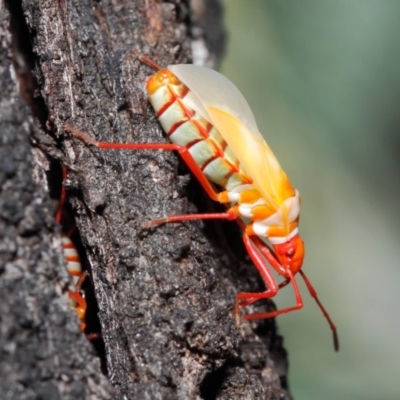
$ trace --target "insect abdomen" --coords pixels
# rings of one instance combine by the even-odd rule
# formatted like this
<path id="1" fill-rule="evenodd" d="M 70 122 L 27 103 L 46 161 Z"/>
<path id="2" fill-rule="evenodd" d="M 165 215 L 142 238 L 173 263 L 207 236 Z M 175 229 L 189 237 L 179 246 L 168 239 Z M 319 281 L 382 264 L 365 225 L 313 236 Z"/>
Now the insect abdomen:
<path id="1" fill-rule="evenodd" d="M 82 273 L 82 268 L 79 255 L 73 243 L 69 237 L 63 234 L 62 235 L 62 241 L 64 256 L 67 262 L 67 269 L 69 274 L 75 277 L 79 277 Z"/>
<path id="2" fill-rule="evenodd" d="M 246 176 L 234 154 L 230 150 L 226 142 L 216 128 L 186 104 L 185 97 L 189 92 L 188 87 L 183 84 L 167 69 L 163 69 L 148 79 L 147 86 L 150 100 L 164 130 L 173 143 L 187 147 L 193 158 L 203 171 L 206 177 L 214 183 L 230 191 L 239 185 L 251 183 L 251 179 Z"/>

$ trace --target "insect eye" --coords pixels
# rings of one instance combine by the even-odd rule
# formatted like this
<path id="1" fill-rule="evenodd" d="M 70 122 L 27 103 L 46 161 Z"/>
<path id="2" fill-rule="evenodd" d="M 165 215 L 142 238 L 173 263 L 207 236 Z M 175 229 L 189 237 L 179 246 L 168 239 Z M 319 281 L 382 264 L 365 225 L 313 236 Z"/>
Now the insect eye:
<path id="1" fill-rule="evenodd" d="M 290 258 L 294 256 L 295 250 L 292 248 L 286 251 L 286 256 Z"/>

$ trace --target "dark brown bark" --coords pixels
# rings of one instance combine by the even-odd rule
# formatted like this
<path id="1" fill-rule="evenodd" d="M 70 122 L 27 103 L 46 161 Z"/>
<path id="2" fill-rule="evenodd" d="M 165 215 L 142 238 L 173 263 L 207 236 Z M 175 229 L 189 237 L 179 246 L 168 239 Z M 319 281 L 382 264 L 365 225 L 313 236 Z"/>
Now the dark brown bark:
<path id="1" fill-rule="evenodd" d="M 22 72 L 26 66 L 23 59 L 18 59 L 17 45 L 10 32 L 10 14 L 2 4 L 0 18 L 1 49 L 0 54 L 0 82 L 1 86 L 0 119 L 0 349 L 0 397 L 5 400 L 24 399 L 71 399 L 82 398 L 102 399 L 111 398 L 111 386 L 100 372 L 99 364 L 89 343 L 79 331 L 76 322 L 76 317 L 72 314 L 65 295 L 69 280 L 65 269 L 58 229 L 55 225 L 53 207 L 48 194 L 33 181 L 32 172 L 33 164 L 29 137 L 38 127 L 29 108 L 22 99 L 16 83 L 16 70 L 12 66 L 12 57 Z"/>
<path id="2" fill-rule="evenodd" d="M 68 179 L 65 183 L 91 273 L 106 354 L 104 361 L 116 398 L 143 399 L 272 399 L 290 398 L 285 389 L 287 369 L 286 356 L 272 321 L 250 324 L 243 322 L 241 330 L 237 329 L 232 314 L 234 296 L 240 290 L 254 290 L 262 288 L 252 265 L 247 261 L 238 229 L 234 223 L 193 222 L 181 224 L 169 224 L 148 230 L 140 228 L 143 222 L 162 216 L 210 210 L 213 206 L 176 154 L 165 151 L 139 151 L 123 152 L 96 149 L 72 137 L 63 127 L 67 123 L 98 139 L 119 142 L 160 142 L 166 140 L 150 107 L 143 89 L 146 77 L 153 72 L 129 51 L 136 49 L 162 65 L 192 61 L 191 48 L 197 62 L 215 65 L 223 49 L 223 35 L 218 4 L 214 1 L 136 1 L 44 0 L 5 3 L 17 22 L 11 30 L 15 42 L 19 38 L 21 45 L 13 50 L 21 97 L 9 73 L 11 50 L 6 15 L 2 15 L 3 85 L 3 94 L 12 93 L 12 107 L 1 109 L 3 120 L 11 124 L 9 137 L 2 132 L 3 152 L 7 156 L 20 148 L 11 141 L 18 139 L 25 144 L 15 155 L 15 169 L 23 171 L 24 190 L 31 194 L 26 201 L 19 182 L 7 192 L 4 185 L 22 174 L 8 172 L 9 162 L 2 164 L 5 182 L 1 193 L 0 222 L 8 224 L 1 233 L 14 229 L 15 245 L 7 245 L 0 283 L 10 291 L 2 290 L 3 306 L 16 310 L 1 321 L 2 326 L 14 327 L 17 335 L 29 335 L 21 344 L 32 363 L 24 368 L 33 378 L 20 388 L 38 394 L 47 392 L 47 386 L 62 398 L 108 398 L 110 391 L 85 338 L 74 325 L 74 314 L 59 297 L 66 286 L 60 250 L 52 241 L 58 234 L 53 221 L 54 210 L 42 190 L 30 178 L 30 159 L 27 140 L 32 133 L 37 176 L 49 166 L 43 159 L 42 150 L 68 167 Z M 17 265 L 16 249 L 29 278 L 19 280 L 21 285 L 37 284 L 31 296 L 38 300 L 33 305 L 27 297 L 21 306 L 13 303 L 18 287 L 9 265 Z M 0 360 L 2 376 L 12 375 L 9 386 L 16 390 L 22 368 L 14 353 L 9 353 L 9 358 Z M 58 358 L 61 365 L 50 367 L 45 380 L 34 360 L 39 356 L 46 360 Z M 1 337 L 2 352 L 17 341 Z M 20 207 L 21 218 L 11 218 L 14 212 L 7 204 Z M 26 71 L 18 63 L 19 52 L 25 57 Z M 39 281 L 30 283 L 30 275 L 36 273 Z M 59 381 L 65 374 L 71 379 L 67 383 Z M 45 349 L 36 354 L 39 340 Z"/>

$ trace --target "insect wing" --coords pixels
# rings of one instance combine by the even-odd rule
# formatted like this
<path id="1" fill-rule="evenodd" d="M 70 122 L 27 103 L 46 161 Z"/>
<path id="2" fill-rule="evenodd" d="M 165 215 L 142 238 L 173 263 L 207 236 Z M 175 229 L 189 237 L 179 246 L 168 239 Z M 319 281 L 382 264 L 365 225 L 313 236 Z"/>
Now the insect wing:
<path id="1" fill-rule="evenodd" d="M 278 208 L 287 197 L 293 196 L 295 192 L 273 153 L 263 138 L 259 131 L 252 112 L 247 102 L 236 86 L 220 73 L 208 68 L 187 64 L 180 64 L 167 67 L 191 90 L 185 99 L 193 109 L 213 124 L 219 131 L 254 182 L 255 186 L 259 189 L 267 203 L 274 208 Z"/>
<path id="2" fill-rule="evenodd" d="M 247 126 L 249 130 L 261 137 L 253 114 L 247 102 L 244 97 L 234 84 L 221 74 L 214 70 L 204 67 L 188 64 L 169 65 L 168 69 L 182 81 L 193 92 L 194 96 L 189 93 L 190 100 L 196 101 L 193 97 L 197 97 L 197 111 L 205 117 L 204 113 L 207 106 L 215 106 L 225 110 L 235 116 Z"/>
<path id="3" fill-rule="evenodd" d="M 255 135 L 239 120 L 231 114 L 219 108 L 209 106 L 207 109 L 212 121 L 220 132 L 253 180 L 255 186 L 259 189 L 268 205 L 272 208 L 279 208 L 285 199 L 295 194 L 294 190 L 291 186 L 289 181 L 272 151 L 263 138 Z M 226 139 L 223 132 L 229 132 L 229 140 Z"/>

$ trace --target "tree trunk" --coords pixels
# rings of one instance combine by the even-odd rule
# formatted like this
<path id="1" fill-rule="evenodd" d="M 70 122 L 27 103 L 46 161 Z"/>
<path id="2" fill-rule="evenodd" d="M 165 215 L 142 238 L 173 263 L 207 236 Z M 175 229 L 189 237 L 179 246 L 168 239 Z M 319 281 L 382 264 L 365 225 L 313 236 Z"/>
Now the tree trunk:
<path id="1" fill-rule="evenodd" d="M 254 268 L 249 262 L 241 242 L 240 230 L 234 223 L 198 222 L 168 224 L 145 230 L 142 223 L 159 217 L 209 211 L 216 208 L 176 154 L 168 151 L 129 151 L 99 150 L 71 136 L 64 128 L 68 124 L 99 140 L 128 143 L 157 143 L 166 141 L 144 91 L 145 78 L 154 72 L 129 51 L 135 49 L 163 66 L 191 62 L 215 66 L 224 50 L 220 8 L 216 0 L 170 0 L 113 0 L 96 2 L 89 0 L 3 0 L 1 19 L 1 74 L 2 78 L 0 172 L 0 217 L 2 241 L 0 274 L 1 298 L 0 374 L 9 378 L 0 382 L 5 398 L 52 398 L 203 399 L 289 399 L 286 389 L 287 361 L 281 338 L 277 335 L 274 321 L 244 322 L 238 330 L 231 312 L 236 292 L 263 290 Z M 77 229 L 73 237 L 82 243 L 82 258 L 86 261 L 98 308 L 99 328 L 89 322 L 88 331 L 102 334 L 95 344 L 100 351 L 95 355 L 88 340 L 81 334 L 65 296 L 68 280 L 63 264 L 59 233 L 54 222 L 54 209 L 46 192 L 54 189 L 61 176 L 50 159 L 56 159 L 68 168 L 68 178 L 65 183 Z M 99 370 L 100 360 L 114 390 Z M 96 314 L 96 305 L 90 305 L 88 314 Z M 33 159 L 29 147 L 29 136 L 33 144 Z"/>

